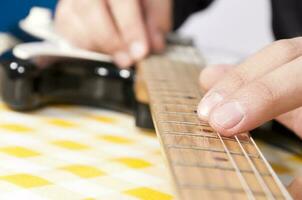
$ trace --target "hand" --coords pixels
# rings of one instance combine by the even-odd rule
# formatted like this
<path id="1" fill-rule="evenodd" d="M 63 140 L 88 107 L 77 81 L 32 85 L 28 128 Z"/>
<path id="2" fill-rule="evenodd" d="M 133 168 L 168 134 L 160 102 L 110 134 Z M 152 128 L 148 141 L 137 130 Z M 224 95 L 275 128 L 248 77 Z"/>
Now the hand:
<path id="1" fill-rule="evenodd" d="M 164 49 L 165 43 L 165 35 L 171 30 L 171 0 L 92 0 L 88 1 L 84 0 L 60 0 L 57 6 L 55 17 L 55 29 L 70 42 L 79 47 L 112 55 L 116 64 L 122 67 L 128 67 L 132 65 L 134 61 L 138 61 L 147 55 L 151 51 L 159 52 Z"/>
<path id="2" fill-rule="evenodd" d="M 226 65 L 222 65 L 215 67 L 207 68 L 201 73 L 200 80 L 202 87 L 209 90 L 199 105 L 198 110 L 199 117 L 204 120 L 208 120 L 215 130 L 224 135 L 229 136 L 250 130 L 274 118 L 295 132 L 302 138 L 302 41 L 302 37 L 298 37 L 292 39 L 276 41 L 249 58 L 240 65 L 233 67 Z"/>

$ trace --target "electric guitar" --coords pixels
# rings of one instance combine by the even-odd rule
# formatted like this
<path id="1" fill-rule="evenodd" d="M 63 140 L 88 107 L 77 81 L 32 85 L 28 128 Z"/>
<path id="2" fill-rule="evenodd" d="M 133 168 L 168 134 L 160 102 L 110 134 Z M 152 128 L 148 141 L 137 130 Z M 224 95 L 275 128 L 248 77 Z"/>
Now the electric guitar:
<path id="1" fill-rule="evenodd" d="M 4 54 L 1 58 L 1 94 L 4 101 L 8 106 L 15 110 L 24 111 L 32 110 L 49 104 L 62 103 L 82 104 L 108 108 L 126 112 L 135 112 L 137 126 L 145 128 L 155 128 L 168 164 L 177 197 L 184 200 L 217 199 L 293 199 L 278 178 L 274 171 L 261 152 L 252 137 L 247 133 L 228 138 L 222 136 L 210 127 L 208 123 L 198 119 L 196 112 L 197 105 L 204 93 L 198 85 L 198 76 L 204 64 L 196 49 L 187 41 L 177 42 L 171 41 L 166 53 L 161 55 L 153 55 L 138 64 L 136 70 L 117 69 L 114 65 L 108 62 L 92 61 L 80 59 L 61 58 L 51 62 L 50 66 L 42 68 L 38 66 L 34 59 L 26 60 L 15 57 L 12 53 Z"/>

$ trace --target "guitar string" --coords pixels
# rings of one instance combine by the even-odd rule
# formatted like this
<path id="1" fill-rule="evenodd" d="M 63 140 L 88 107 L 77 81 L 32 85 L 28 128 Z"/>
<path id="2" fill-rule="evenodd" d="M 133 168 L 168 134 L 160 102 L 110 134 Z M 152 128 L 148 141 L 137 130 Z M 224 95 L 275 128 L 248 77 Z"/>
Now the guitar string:
<path id="1" fill-rule="evenodd" d="M 223 178 L 224 182 L 227 186 L 231 183 L 229 183 L 229 179 L 226 177 L 225 173 L 221 170 L 219 170 L 221 178 L 222 176 Z M 234 193 L 231 192 L 229 193 L 232 198 L 233 199 L 237 199 L 237 198 Z M 214 152 L 210 151 L 211 156 L 213 160 L 214 160 L 216 166 L 217 165 L 218 165 L 216 160 L 214 159 L 213 159 L 214 155 L 213 157 L 213 153 Z M 209 145 L 206 145 L 206 138 L 203 134 L 203 139 L 204 147 Z M 198 94 L 196 95 L 201 96 L 203 95 L 201 94 L 199 89 L 194 86 L 194 88 L 199 92 L 197 92 Z M 188 67 L 186 67 L 187 76 L 190 76 L 191 78 L 190 71 L 188 69 Z M 200 128 L 201 126 L 202 128 L 201 122 L 202 121 L 198 120 Z M 194 80 L 193 77 L 192 75 L 192 80 Z M 195 83 L 194 85 L 196 85 Z"/>
<path id="2" fill-rule="evenodd" d="M 209 179 L 204 176 L 208 174 L 202 173 L 202 171 L 200 170 L 197 171 L 201 173 L 202 174 L 200 175 L 205 177 L 204 180 L 211 180 Z M 211 194 L 211 196 L 215 194 L 213 193 L 209 193 L 210 196 Z M 171 73 L 175 74 L 175 71 L 169 73 L 173 74 Z M 181 116 L 183 116 L 182 114 Z M 195 157 L 197 157 L 196 155 Z M 205 140 L 204 141 L 205 143 Z M 198 161 L 198 160 L 197 159 L 197 161 Z M 194 195 L 194 194 L 193 193 L 193 195 Z"/>
<path id="3" fill-rule="evenodd" d="M 150 81 L 153 82 L 152 81 L 149 77 L 150 75 L 154 75 L 151 72 L 147 70 L 148 71 L 143 74 L 146 77 L 144 78 L 148 77 L 147 79 L 148 82 L 147 83 L 146 87 L 147 86 L 149 93 L 151 92 L 152 94 L 152 91 L 150 89 L 150 84 L 149 86 Z M 172 170 L 172 175 L 172 176 L 175 181 L 175 185 L 177 188 L 180 184 L 179 178 L 176 174 L 176 172 Z M 184 194 L 178 189 L 176 190 L 175 191 L 177 195 L 180 199 L 185 199 Z M 153 66 L 156 66 L 156 62 L 154 65 L 154 61 L 155 60 L 151 59 L 149 61 L 150 63 L 150 67 L 151 65 L 153 69 Z M 149 97 L 150 102 L 152 102 L 153 102 L 153 97 L 151 94 Z M 165 143 L 164 138 L 165 137 L 160 136 L 162 139 L 163 144 Z M 157 115 L 157 112 L 152 113 L 156 115 Z M 152 103 L 152 107 L 154 108 L 154 104 Z M 168 151 L 167 150 L 166 154 L 169 154 Z M 144 68 L 147 69 L 148 69 L 148 67 Z M 171 155 L 168 155 L 167 159 L 169 156 Z M 149 82 L 148 80 L 150 80 Z M 172 169 L 172 167 L 170 168 Z M 181 197 L 183 198 L 180 198 Z"/>
<path id="4" fill-rule="evenodd" d="M 232 155 L 231 155 L 229 150 L 222 138 L 220 134 L 217 132 L 215 132 L 219 138 L 223 147 L 225 150 L 234 168 L 243 188 L 247 195 L 248 199 L 253 200 L 255 199 L 255 197 L 250 187 L 246 181 L 239 168 Z M 198 87 L 198 83 L 197 83 L 193 85 L 195 85 L 196 89 L 198 92 L 200 97 L 201 97 L 202 99 L 203 95 L 201 91 Z M 191 73 L 192 77 L 194 77 L 193 73 L 192 75 Z M 197 71 L 201 72 L 197 69 L 196 71 Z M 200 73 L 195 72 L 198 74 Z M 188 67 L 185 68 L 188 69 Z"/>
<path id="5" fill-rule="evenodd" d="M 219 170 L 220 173 L 223 178 L 224 182 L 225 184 L 226 182 L 226 185 L 230 184 L 227 178 L 226 177 L 225 172 L 224 174 L 223 170 Z M 237 197 L 233 195 L 235 194 L 231 192 L 230 195 L 231 193 L 232 199 L 237 199 Z M 206 137 L 204 135 L 203 138 L 204 146 L 206 146 L 205 141 L 206 141 Z M 214 158 L 213 153 L 211 150 L 210 153 L 212 156 L 212 158 L 213 156 Z M 215 162 L 215 159 L 213 159 L 215 163 L 215 165 L 218 165 L 216 160 Z"/>
<path id="6" fill-rule="evenodd" d="M 271 166 L 268 162 L 266 158 L 265 158 L 263 154 L 260 150 L 258 146 L 255 142 L 253 138 L 251 136 L 250 139 L 256 149 L 266 166 L 273 178 L 275 182 L 278 186 L 278 187 L 281 191 L 283 196 L 288 200 L 292 200 L 292 198 L 291 196 L 282 183 L 274 171 Z"/>
<path id="7" fill-rule="evenodd" d="M 253 171 L 256 177 L 262 188 L 265 192 L 267 197 L 270 199 L 275 199 L 275 198 L 265 182 L 259 172 L 255 165 L 253 163 L 249 156 L 248 156 L 246 151 L 240 141 L 236 135 L 235 138 L 247 160 Z"/>
<path id="8" fill-rule="evenodd" d="M 254 195 L 250 187 L 244 178 L 244 177 L 239 169 L 238 165 L 237 164 L 234 160 L 227 147 L 221 137 L 219 133 L 217 132 L 216 132 L 218 136 L 219 137 L 222 144 L 227 153 L 228 156 L 232 164 L 236 171 L 238 177 L 245 191 L 248 196 L 248 199 L 255 199 Z"/>
<path id="9" fill-rule="evenodd" d="M 224 143 L 220 135 L 219 133 L 220 141 L 221 139 L 223 144 Z M 227 148 L 225 144 L 223 145 Z M 231 156 L 230 153 L 229 156 Z M 278 178 L 277 180 L 279 180 Z M 186 105 L 186 107 L 187 107 L 187 106 Z M 237 137 L 237 139 L 238 139 L 238 138 Z M 258 151 L 259 151 L 259 150 L 258 149 Z M 261 152 L 260 151 L 260 153 L 261 153 Z M 262 155 L 262 157 L 263 157 L 263 156 Z M 236 163 L 235 162 L 235 164 L 236 164 Z M 258 171 L 258 173 L 259 173 L 259 172 Z M 282 188 L 282 187 L 281 186 L 281 188 Z"/>
<path id="10" fill-rule="evenodd" d="M 252 137 L 249 137 L 253 145 L 259 154 L 261 158 L 264 162 L 270 173 L 274 179 L 276 183 L 286 199 L 292 199 L 290 195 L 283 185 L 280 180 L 277 176 L 272 168 L 256 144 Z M 235 137 L 240 146 L 242 150 L 244 150 L 244 153 L 249 160 L 251 161 L 249 157 L 246 152 L 243 148 L 240 141 L 236 135 Z M 259 173 L 259 171 L 254 165 L 255 170 L 260 178 L 261 178 L 263 182 L 263 180 Z M 274 198 L 274 196 L 271 196 L 272 194 L 270 190 L 268 189 L 266 185 L 265 185 L 268 190 L 270 194 L 270 196 Z M 196 58 L 197 57 L 199 56 L 195 54 Z"/>
<path id="11" fill-rule="evenodd" d="M 218 170 L 220 175 L 220 177 L 222 177 L 224 184 L 224 185 L 228 186 L 230 184 L 228 179 L 227 178 L 225 174 L 222 170 Z M 214 159 L 213 158 L 214 156 L 212 151 L 208 151 L 210 152 L 205 152 L 205 154 L 209 153 L 215 164 L 216 165 L 218 165 L 216 160 Z M 203 134 L 203 140 L 202 140 L 204 148 L 205 147 L 209 145 L 207 144 L 206 143 L 207 139 L 206 138 Z M 232 193 L 229 193 L 232 198 L 233 199 L 237 199 L 237 198 L 234 194 L 234 193 L 230 192 Z M 182 84 L 185 86 L 184 89 L 188 88 L 187 87 L 187 83 Z M 179 70 L 179 66 L 176 66 L 176 70 Z M 200 172 L 201 173 L 204 174 L 204 172 L 202 173 L 202 170 L 199 170 Z M 200 120 L 199 122 L 199 126 L 201 126 Z M 213 195 L 215 194 L 211 192 L 210 194 Z M 183 100 L 182 103 L 184 103 Z M 212 185 L 207 185 L 210 186 Z"/>

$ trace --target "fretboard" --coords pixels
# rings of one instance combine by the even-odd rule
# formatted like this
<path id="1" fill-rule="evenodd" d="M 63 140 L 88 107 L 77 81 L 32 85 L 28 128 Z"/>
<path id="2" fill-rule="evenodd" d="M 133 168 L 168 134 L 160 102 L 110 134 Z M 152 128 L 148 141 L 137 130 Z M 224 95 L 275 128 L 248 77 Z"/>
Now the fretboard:
<path id="1" fill-rule="evenodd" d="M 151 108 L 152 116 L 156 129 L 157 134 L 161 142 L 170 170 L 178 199 L 185 200 L 218 199 L 292 199 L 253 140 L 248 133 L 229 138 L 224 137 L 212 129 L 207 122 L 201 121 L 197 116 L 196 111 L 197 105 L 203 95 L 203 92 L 198 85 L 198 78 L 201 68 L 199 65 L 185 62 L 174 61 L 166 56 L 154 55 L 144 61 L 140 64 L 139 69 L 146 88 Z"/>

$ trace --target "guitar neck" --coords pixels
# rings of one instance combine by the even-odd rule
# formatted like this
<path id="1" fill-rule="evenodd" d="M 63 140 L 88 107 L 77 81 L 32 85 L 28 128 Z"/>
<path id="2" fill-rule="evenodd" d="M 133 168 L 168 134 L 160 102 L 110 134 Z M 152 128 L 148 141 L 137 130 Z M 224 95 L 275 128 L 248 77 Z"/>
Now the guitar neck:
<path id="1" fill-rule="evenodd" d="M 181 61 L 176 61 L 165 56 L 161 55 L 154 55 L 140 63 L 139 67 L 141 78 L 144 82 L 151 108 L 152 117 L 168 163 L 175 187 L 178 199 L 190 200 L 213 199 L 292 199 L 261 152 L 252 138 L 246 133 L 229 138 L 224 137 L 211 128 L 207 122 L 202 121 L 197 117 L 196 110 L 197 105 L 204 94 L 198 85 L 198 77 L 201 69 L 200 65 Z"/>

